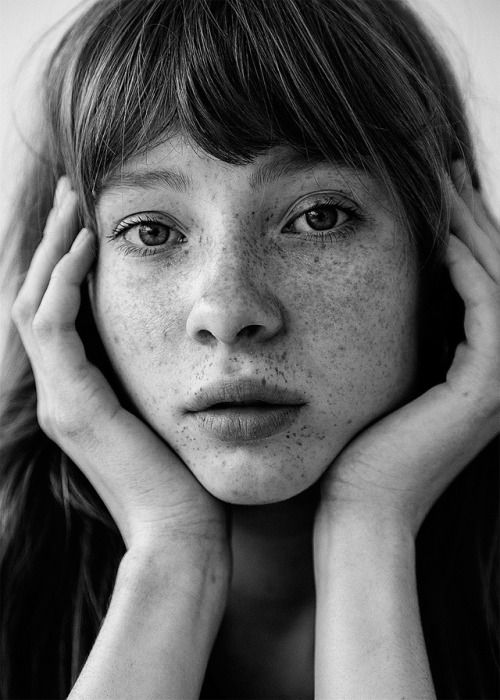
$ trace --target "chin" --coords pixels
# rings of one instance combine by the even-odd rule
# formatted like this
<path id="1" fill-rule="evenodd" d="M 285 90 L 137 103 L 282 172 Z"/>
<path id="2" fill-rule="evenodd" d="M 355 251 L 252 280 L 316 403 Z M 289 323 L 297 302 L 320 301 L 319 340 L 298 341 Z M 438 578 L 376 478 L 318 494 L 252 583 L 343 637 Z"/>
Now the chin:
<path id="1" fill-rule="evenodd" d="M 186 465 L 206 490 L 217 499 L 232 505 L 265 505 L 288 500 L 308 489 L 320 478 L 326 467 L 312 471 L 304 472 L 302 459 L 297 455 L 297 465 L 290 458 L 286 464 L 279 464 L 274 459 L 271 463 L 261 456 L 252 458 L 248 456 L 237 459 L 227 456 L 211 462 L 205 461 L 203 466 L 185 460 Z"/>
<path id="2" fill-rule="evenodd" d="M 272 486 L 268 487 L 264 484 L 257 486 L 243 482 L 235 486 L 227 485 L 215 485 L 208 483 L 203 484 L 204 488 L 216 498 L 221 501 L 230 505 L 239 505 L 252 506 L 267 505 L 288 500 L 298 495 L 308 488 L 311 485 L 304 485 L 293 487 L 288 486 L 286 490 L 282 488 Z"/>

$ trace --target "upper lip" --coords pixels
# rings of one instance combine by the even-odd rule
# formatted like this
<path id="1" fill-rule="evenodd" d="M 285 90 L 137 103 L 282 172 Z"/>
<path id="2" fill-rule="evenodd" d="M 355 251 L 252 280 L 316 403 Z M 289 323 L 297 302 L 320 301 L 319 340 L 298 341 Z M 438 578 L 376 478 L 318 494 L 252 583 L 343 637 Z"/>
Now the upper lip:
<path id="1" fill-rule="evenodd" d="M 194 392 L 186 407 L 188 412 L 201 411 L 220 403 L 239 403 L 259 401 L 272 404 L 291 405 L 297 405 L 306 403 L 300 394 L 265 381 L 247 378 L 238 380 L 229 379 L 213 383 L 200 388 Z"/>

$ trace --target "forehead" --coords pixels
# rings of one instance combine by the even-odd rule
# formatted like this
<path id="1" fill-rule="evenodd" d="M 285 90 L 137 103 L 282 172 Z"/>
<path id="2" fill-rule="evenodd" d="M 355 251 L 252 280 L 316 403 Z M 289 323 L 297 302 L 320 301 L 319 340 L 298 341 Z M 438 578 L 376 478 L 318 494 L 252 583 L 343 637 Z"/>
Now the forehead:
<path id="1" fill-rule="evenodd" d="M 313 177 L 315 172 L 325 170 L 334 171 L 338 177 L 345 176 L 346 182 L 355 177 L 362 181 L 362 171 L 344 163 L 329 161 L 320 156 L 309 156 L 287 145 L 275 146 L 258 155 L 249 163 L 242 165 L 229 164 L 208 154 L 182 137 L 173 137 L 137 156 L 130 158 L 104 178 L 97 194 L 98 199 L 110 191 L 121 191 L 133 189 L 153 189 L 157 187 L 164 187 L 181 192 L 188 192 L 196 190 L 202 180 L 214 181 L 227 178 L 231 182 L 237 179 L 245 183 L 249 189 L 257 191 L 286 178 Z"/>

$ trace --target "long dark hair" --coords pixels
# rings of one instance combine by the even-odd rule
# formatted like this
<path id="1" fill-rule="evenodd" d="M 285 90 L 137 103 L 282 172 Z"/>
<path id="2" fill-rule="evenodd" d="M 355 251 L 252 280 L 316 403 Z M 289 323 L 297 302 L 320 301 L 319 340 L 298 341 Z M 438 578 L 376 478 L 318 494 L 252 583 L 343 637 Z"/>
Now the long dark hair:
<path id="1" fill-rule="evenodd" d="M 418 245 L 423 281 L 421 347 L 421 387 L 442 380 L 462 332 L 463 308 L 444 271 L 441 258 L 450 219 L 444 180 L 454 158 L 464 158 L 476 188 L 480 186 L 461 95 L 444 57 L 413 12 L 397 0 L 101 0 L 82 13 L 57 46 L 44 72 L 40 92 L 40 129 L 3 248 L 2 261 L 11 296 L 18 289 L 40 239 L 58 177 L 67 173 L 80 197 L 82 223 L 95 227 L 94 203 L 104 178 L 132 155 L 140 153 L 176 133 L 184 133 L 203 150 L 228 163 L 245 164 L 273 145 L 286 144 L 303 153 L 339 161 L 376 174 L 387 187 L 396 210 Z M 66 698 L 94 642 L 107 607 L 124 544 L 104 505 L 78 468 L 42 432 L 36 419 L 36 394 L 32 370 L 17 333 L 11 327 L 4 360 L 0 402 L 0 610 L 0 693 L 3 698 Z M 417 538 L 417 575 L 423 627 L 435 685 L 439 698 L 494 698 L 499 693 L 498 604 L 498 443 L 496 439 L 455 480 L 430 511 Z M 98 337 L 85 293 L 77 325 L 91 359 L 117 384 Z"/>

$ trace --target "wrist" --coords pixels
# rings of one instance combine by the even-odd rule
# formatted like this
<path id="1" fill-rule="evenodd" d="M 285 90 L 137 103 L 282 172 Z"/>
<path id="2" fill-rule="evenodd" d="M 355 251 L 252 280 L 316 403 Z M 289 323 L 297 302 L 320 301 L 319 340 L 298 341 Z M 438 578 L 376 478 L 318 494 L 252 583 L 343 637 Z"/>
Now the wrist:
<path id="1" fill-rule="evenodd" d="M 320 513 L 315 525 L 314 542 L 314 557 L 316 590 L 315 685 L 318 697 L 349 697 L 391 698 L 408 697 L 435 698 L 421 627 L 416 582 L 414 536 L 398 519 L 349 509 L 338 510 Z"/>
<path id="2" fill-rule="evenodd" d="M 230 556 L 228 546 L 198 546 L 191 542 L 186 542 L 175 539 L 171 541 L 153 542 L 142 542 L 129 548 L 120 563 L 119 574 L 123 580 L 132 585 L 138 584 L 142 587 L 161 594 L 173 590 L 191 597 L 206 597 L 213 600 L 220 599 L 225 602 L 230 579 Z"/>
<path id="3" fill-rule="evenodd" d="M 406 568 L 414 564 L 415 544 L 415 536 L 406 522 L 396 514 L 373 512 L 366 508 L 362 509 L 339 506 L 321 504 L 316 517 L 314 533 L 314 558 L 316 573 L 325 572 L 339 566 L 340 561 L 349 561 L 356 562 L 356 567 L 369 568 L 383 566 L 386 571 L 402 567 Z"/>
<path id="4" fill-rule="evenodd" d="M 201 554 L 192 548 L 180 547 L 178 542 L 165 544 L 162 548 L 146 547 L 128 549 L 120 563 L 111 601 L 97 639 L 76 684 L 71 697 L 155 698 L 159 697 L 184 698 L 199 698 L 208 661 L 226 604 L 228 569 L 221 566 L 221 559 L 206 549 Z"/>

